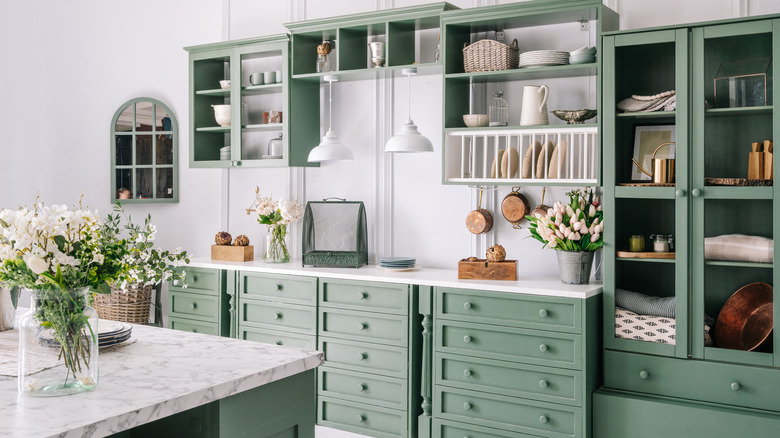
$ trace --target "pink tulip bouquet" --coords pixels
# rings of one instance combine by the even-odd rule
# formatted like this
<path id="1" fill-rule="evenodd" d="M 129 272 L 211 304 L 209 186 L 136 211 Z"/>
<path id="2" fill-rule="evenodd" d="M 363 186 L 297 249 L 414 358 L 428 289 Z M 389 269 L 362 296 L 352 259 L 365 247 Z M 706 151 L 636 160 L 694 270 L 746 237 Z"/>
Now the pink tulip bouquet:
<path id="1" fill-rule="evenodd" d="M 590 252 L 595 251 L 603 246 L 603 212 L 598 196 L 594 195 L 593 189 L 586 188 L 582 190 L 574 190 L 567 193 L 569 197 L 569 203 L 556 202 L 553 207 L 548 210 L 546 215 L 539 213 L 535 216 L 527 216 L 530 223 L 529 229 L 532 237 L 544 244 L 544 248 L 566 251 L 581 251 Z"/>

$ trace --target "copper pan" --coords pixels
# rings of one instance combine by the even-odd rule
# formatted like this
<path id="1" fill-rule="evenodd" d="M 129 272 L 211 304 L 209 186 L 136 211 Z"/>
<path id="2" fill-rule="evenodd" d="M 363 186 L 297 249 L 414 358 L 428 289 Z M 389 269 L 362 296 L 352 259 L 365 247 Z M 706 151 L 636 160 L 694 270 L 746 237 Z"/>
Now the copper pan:
<path id="1" fill-rule="evenodd" d="M 717 318 L 715 333 L 718 346 L 722 348 L 751 351 L 757 348 L 769 338 L 773 328 L 773 287 L 766 283 L 756 282 L 744 286 L 738 290 L 726 301 Z"/>

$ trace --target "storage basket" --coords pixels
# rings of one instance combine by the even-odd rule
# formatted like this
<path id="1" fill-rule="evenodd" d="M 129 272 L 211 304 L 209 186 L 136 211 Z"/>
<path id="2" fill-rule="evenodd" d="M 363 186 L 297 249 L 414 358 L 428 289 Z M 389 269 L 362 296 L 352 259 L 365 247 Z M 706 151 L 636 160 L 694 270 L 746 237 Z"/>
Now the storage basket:
<path id="1" fill-rule="evenodd" d="M 463 48 L 464 64 L 464 68 L 465 72 L 494 71 L 512 69 L 517 68 L 519 63 L 519 51 L 517 39 L 513 40 L 511 46 L 494 40 L 484 39 Z"/>
<path id="2" fill-rule="evenodd" d="M 125 290 L 121 290 L 113 288 L 111 294 L 95 294 L 93 306 L 98 312 L 99 318 L 116 321 L 132 323 L 145 324 L 149 323 L 151 301 L 153 286 L 128 285 Z"/>

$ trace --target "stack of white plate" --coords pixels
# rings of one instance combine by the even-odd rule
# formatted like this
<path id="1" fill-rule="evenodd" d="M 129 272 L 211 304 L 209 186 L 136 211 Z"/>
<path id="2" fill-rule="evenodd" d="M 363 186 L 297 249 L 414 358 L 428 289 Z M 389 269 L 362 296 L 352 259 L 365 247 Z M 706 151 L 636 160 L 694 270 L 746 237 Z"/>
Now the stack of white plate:
<path id="1" fill-rule="evenodd" d="M 380 259 L 379 267 L 383 269 L 401 271 L 406 270 L 410 270 L 415 268 L 416 259 L 408 257 L 387 257 Z"/>
<path id="2" fill-rule="evenodd" d="M 99 347 L 105 347 L 121 343 L 130 339 L 132 330 L 132 325 L 109 320 L 100 319 L 98 323 L 98 343 Z"/>
<path id="3" fill-rule="evenodd" d="M 223 160 L 230 160 L 231 158 L 231 148 L 230 146 L 226 146 L 220 149 L 220 159 Z"/>
<path id="4" fill-rule="evenodd" d="M 559 65 L 564 65 L 569 64 L 569 52 L 550 50 L 536 50 L 538 51 L 533 51 L 521 53 L 519 57 L 519 68 L 528 67 L 552 66 Z"/>
<path id="5" fill-rule="evenodd" d="M 569 64 L 577 64 L 592 63 L 596 62 L 596 47 L 589 47 L 585 46 L 575 50 L 570 53 L 570 57 Z"/>

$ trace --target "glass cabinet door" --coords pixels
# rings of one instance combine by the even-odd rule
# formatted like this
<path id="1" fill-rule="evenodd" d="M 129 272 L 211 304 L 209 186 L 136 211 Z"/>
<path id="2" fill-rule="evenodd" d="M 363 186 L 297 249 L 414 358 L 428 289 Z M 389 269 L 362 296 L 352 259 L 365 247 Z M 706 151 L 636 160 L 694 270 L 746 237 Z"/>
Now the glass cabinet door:
<path id="1" fill-rule="evenodd" d="M 604 66 L 603 119 L 605 210 L 606 228 L 604 298 L 605 348 L 681 357 L 687 357 L 688 270 L 687 243 L 688 212 L 687 153 L 688 123 L 686 118 L 688 93 L 688 31 L 684 29 L 608 36 L 603 39 Z M 672 167 L 666 178 L 658 178 L 663 169 L 654 169 L 654 158 Z M 631 161 L 636 160 L 642 169 Z"/>
<path id="2" fill-rule="evenodd" d="M 697 358 L 771 366 L 774 362 L 771 332 L 774 318 L 772 311 L 772 287 L 775 274 L 773 258 L 777 208 L 772 183 L 774 168 L 771 149 L 777 118 L 774 111 L 773 59 L 777 51 L 772 20 L 696 28 L 692 30 L 693 70 L 692 110 L 694 127 L 691 160 L 692 300 L 691 325 L 692 355 Z"/>

